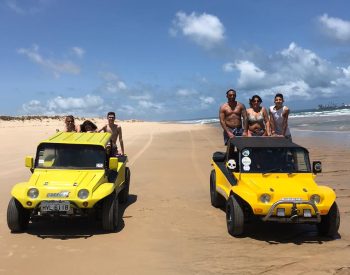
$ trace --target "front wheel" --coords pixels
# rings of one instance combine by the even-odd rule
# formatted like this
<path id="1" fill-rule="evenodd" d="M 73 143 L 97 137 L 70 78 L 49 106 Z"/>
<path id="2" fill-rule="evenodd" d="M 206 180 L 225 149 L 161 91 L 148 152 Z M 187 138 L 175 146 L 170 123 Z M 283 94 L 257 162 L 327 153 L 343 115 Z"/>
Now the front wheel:
<path id="1" fill-rule="evenodd" d="M 340 224 L 340 217 L 339 210 L 337 206 L 336 202 L 334 202 L 327 215 L 323 216 L 321 216 L 321 221 L 318 225 L 317 223 L 319 235 L 323 236 L 334 237 L 337 235 Z"/>
<path id="2" fill-rule="evenodd" d="M 129 194 L 130 180 L 130 170 L 127 166 L 125 169 L 125 180 L 123 189 L 120 191 L 119 196 L 119 201 L 122 203 L 126 203 L 128 199 Z"/>
<path id="3" fill-rule="evenodd" d="M 241 207 L 233 195 L 231 195 L 227 201 L 226 206 L 226 219 L 228 232 L 233 236 L 239 236 L 243 234 L 244 228 L 244 213 Z"/>
<path id="4" fill-rule="evenodd" d="M 7 220 L 8 226 L 12 233 L 13 232 L 22 232 L 27 228 L 29 221 L 29 211 L 22 206 L 15 198 L 12 198 L 9 203 L 7 211 Z"/>
<path id="5" fill-rule="evenodd" d="M 114 193 L 105 198 L 102 205 L 102 228 L 107 231 L 114 231 L 117 229 L 119 216 L 118 215 L 118 209 L 119 207 L 118 198 L 115 193 Z"/>
<path id="6" fill-rule="evenodd" d="M 220 194 L 216 191 L 216 175 L 215 170 L 212 170 L 210 176 L 210 197 L 212 206 L 218 208 L 222 206 L 224 201 Z"/>

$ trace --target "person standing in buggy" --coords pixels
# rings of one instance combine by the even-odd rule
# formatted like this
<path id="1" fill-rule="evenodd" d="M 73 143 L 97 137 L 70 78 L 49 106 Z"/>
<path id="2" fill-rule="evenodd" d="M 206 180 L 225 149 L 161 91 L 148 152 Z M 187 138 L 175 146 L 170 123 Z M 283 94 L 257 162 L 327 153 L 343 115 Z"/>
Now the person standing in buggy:
<path id="1" fill-rule="evenodd" d="M 108 112 L 107 117 L 108 123 L 100 129 L 99 128 L 98 132 L 107 132 L 111 133 L 111 139 L 109 143 L 109 148 L 107 147 L 110 153 L 110 156 L 113 156 L 124 155 L 124 147 L 122 135 L 122 129 L 120 125 L 116 124 L 115 123 L 115 119 L 116 117 L 114 112 Z M 119 138 L 120 148 L 120 152 L 118 149 L 117 145 L 117 141 Z"/>
<path id="2" fill-rule="evenodd" d="M 268 136 L 269 132 L 270 132 L 269 127 L 269 120 L 266 108 L 265 109 L 262 105 L 261 107 L 262 100 L 259 95 L 255 95 L 249 100 L 250 106 L 251 107 L 247 109 L 247 119 L 248 123 L 246 125 L 248 136 Z"/>
<path id="3" fill-rule="evenodd" d="M 278 93 L 275 96 L 274 101 L 275 105 L 274 106 L 270 106 L 269 111 L 270 117 L 271 131 L 271 135 L 274 136 L 283 136 L 287 138 L 291 139 L 291 134 L 288 125 L 288 119 L 289 113 L 290 111 L 288 107 L 283 105 L 284 102 L 283 95 L 284 94 Z"/>

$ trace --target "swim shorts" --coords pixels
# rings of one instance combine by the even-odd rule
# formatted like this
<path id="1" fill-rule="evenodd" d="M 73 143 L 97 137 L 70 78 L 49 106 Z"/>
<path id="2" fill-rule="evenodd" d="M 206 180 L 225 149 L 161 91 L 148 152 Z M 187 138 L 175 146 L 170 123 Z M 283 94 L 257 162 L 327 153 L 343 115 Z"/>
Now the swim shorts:
<path id="1" fill-rule="evenodd" d="M 240 127 L 235 128 L 231 128 L 227 127 L 234 136 L 242 136 L 243 134 L 243 128 L 238 128 Z M 223 131 L 224 141 L 224 142 L 226 146 L 229 139 L 229 137 L 226 131 Z"/>

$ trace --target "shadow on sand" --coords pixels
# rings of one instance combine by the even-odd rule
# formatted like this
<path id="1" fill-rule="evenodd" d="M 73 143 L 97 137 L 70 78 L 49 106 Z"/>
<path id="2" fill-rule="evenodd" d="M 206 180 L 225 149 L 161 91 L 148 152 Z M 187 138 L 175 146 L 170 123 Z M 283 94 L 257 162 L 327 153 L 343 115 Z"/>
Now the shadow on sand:
<path id="1" fill-rule="evenodd" d="M 137 195 L 130 194 L 128 200 L 125 204 L 119 204 L 119 221 L 117 230 L 114 232 L 107 232 L 102 229 L 101 221 L 96 221 L 96 219 L 88 218 L 68 218 L 46 219 L 39 220 L 34 222 L 30 223 L 26 232 L 31 235 L 35 235 L 43 239 L 48 238 L 65 240 L 69 239 L 84 238 L 89 238 L 95 235 L 116 233 L 122 231 L 125 226 L 124 219 L 126 218 L 130 218 L 130 216 L 123 216 L 126 208 L 137 201 Z"/>
<path id="2" fill-rule="evenodd" d="M 341 235 L 339 233 L 333 238 L 319 235 L 317 227 L 315 224 L 292 224 L 284 223 L 264 222 L 257 218 L 253 218 L 250 222 L 244 225 L 244 234 L 235 238 L 250 238 L 261 241 L 264 241 L 271 245 L 278 244 L 289 243 L 293 243 L 299 245 L 306 243 L 315 243 L 321 244 L 325 242 L 332 241 L 337 239 L 341 239 Z M 219 208 L 226 213 L 226 209 L 223 207 Z"/>
<path id="3" fill-rule="evenodd" d="M 279 223 L 265 222 L 257 220 L 250 223 L 245 226 L 245 233 L 243 237 L 247 237 L 258 240 L 267 242 L 272 245 L 276 244 L 289 243 L 293 243 L 297 245 L 301 245 L 307 243 L 314 243 L 319 244 L 341 238 L 339 234 L 333 238 L 318 235 L 317 225 L 313 224 L 291 224 Z"/>

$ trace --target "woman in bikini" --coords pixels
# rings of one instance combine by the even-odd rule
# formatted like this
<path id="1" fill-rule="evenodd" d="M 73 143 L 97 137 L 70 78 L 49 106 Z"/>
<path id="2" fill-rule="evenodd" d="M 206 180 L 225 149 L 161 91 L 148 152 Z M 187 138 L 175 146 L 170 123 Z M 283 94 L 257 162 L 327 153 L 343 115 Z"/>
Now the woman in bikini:
<path id="1" fill-rule="evenodd" d="M 247 130 L 248 136 L 267 136 L 270 131 L 269 130 L 269 121 L 268 114 L 266 108 L 265 108 L 261 106 L 262 100 L 259 95 L 254 95 L 250 100 L 250 108 L 247 109 L 247 120 L 248 122 L 246 126 Z"/>

